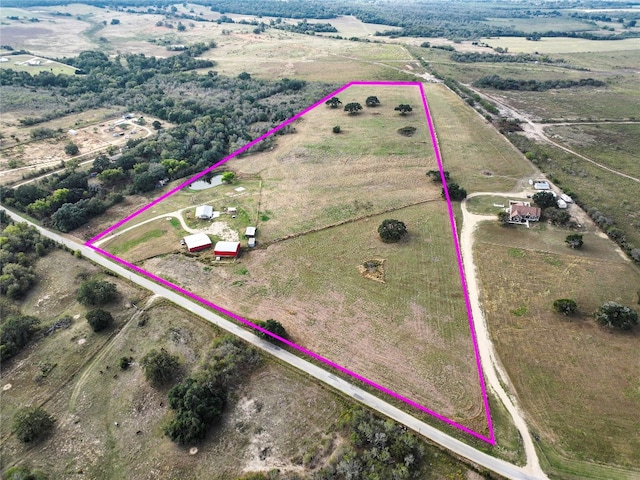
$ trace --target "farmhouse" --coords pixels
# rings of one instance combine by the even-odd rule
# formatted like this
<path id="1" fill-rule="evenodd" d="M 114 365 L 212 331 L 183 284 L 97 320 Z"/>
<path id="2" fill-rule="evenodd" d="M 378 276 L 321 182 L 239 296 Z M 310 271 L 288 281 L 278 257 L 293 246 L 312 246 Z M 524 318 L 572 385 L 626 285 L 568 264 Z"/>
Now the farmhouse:
<path id="1" fill-rule="evenodd" d="M 195 252 L 206 249 L 211 247 L 212 243 L 210 239 L 207 234 L 203 233 L 196 234 L 184 237 L 184 241 L 186 245 L 189 252 Z"/>
<path id="2" fill-rule="evenodd" d="M 550 190 L 550 186 L 549 182 L 541 180 L 536 180 L 533 185 L 535 190 Z"/>
<path id="3" fill-rule="evenodd" d="M 203 205 L 196 208 L 195 216 L 199 219 L 203 219 L 207 220 L 212 218 L 213 214 L 213 207 L 208 205 Z"/>
<path id="4" fill-rule="evenodd" d="M 518 223 L 523 224 L 529 221 L 539 221 L 541 216 L 541 209 L 537 207 L 533 207 L 522 202 L 514 202 L 510 204 L 509 211 L 509 223 Z"/>
<path id="5" fill-rule="evenodd" d="M 220 241 L 215 244 L 214 251 L 215 256 L 220 257 L 236 258 L 239 253 L 240 249 L 240 242 Z"/>

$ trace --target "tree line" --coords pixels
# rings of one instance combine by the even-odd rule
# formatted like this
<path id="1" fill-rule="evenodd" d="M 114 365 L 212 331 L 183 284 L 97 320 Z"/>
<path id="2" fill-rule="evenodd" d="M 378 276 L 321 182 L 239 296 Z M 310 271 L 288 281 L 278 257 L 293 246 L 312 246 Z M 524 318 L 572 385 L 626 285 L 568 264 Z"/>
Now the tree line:
<path id="1" fill-rule="evenodd" d="M 605 82 L 591 78 L 577 80 L 562 80 L 560 79 L 540 81 L 536 80 L 525 80 L 509 78 L 504 78 L 498 75 L 489 75 L 481 78 L 474 82 L 474 87 L 485 88 L 493 88 L 499 90 L 539 91 L 546 91 L 552 89 L 558 89 L 589 86 L 594 87 L 602 87 L 606 85 Z"/>
<path id="2" fill-rule="evenodd" d="M 457 52 L 452 54 L 450 58 L 455 61 L 461 63 L 533 63 L 537 62 L 548 63 L 565 63 L 565 60 L 561 59 L 553 59 L 546 55 L 520 54 L 499 54 L 491 53 L 469 52 Z"/>

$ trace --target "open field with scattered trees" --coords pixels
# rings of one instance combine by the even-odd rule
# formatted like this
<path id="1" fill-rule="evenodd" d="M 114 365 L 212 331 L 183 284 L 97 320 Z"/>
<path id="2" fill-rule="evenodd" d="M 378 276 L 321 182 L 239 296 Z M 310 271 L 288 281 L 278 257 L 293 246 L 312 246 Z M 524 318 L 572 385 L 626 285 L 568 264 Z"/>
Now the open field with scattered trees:
<path id="1" fill-rule="evenodd" d="M 638 151 L 636 125 L 613 123 L 637 120 L 638 13 L 633 9 L 599 10 L 511 6 L 489 11 L 485 3 L 437 3 L 431 10 L 409 3 L 388 8 L 360 3 L 306 4 L 310 10 L 295 10 L 296 2 L 264 2 L 254 5 L 222 0 L 206 6 L 192 4 L 133 6 L 119 0 L 105 9 L 102 4 L 38 5 L 48 0 L 23 0 L 19 9 L 9 0 L 1 18 L 3 43 L 23 55 L 66 63 L 11 69 L 8 61 L 0 65 L 3 109 L 0 130 L 2 181 L 21 178 L 20 168 L 58 148 L 67 167 L 57 175 L 16 192 L 2 188 L 0 198 L 47 225 L 88 239 L 346 82 L 354 80 L 431 80 L 445 84 L 425 84 L 446 170 L 465 191 L 520 191 L 538 170 L 580 203 L 597 224 L 631 256 L 640 249 L 636 182 L 615 175 L 519 131 L 519 117 L 555 141 L 609 167 L 638 177 L 633 154 Z M 345 401 L 264 359 L 247 369 L 211 348 L 213 341 L 246 359 L 244 350 L 182 312 L 161 302 L 148 304 L 148 317 L 128 304 L 144 305 L 147 296 L 96 268 L 36 240 L 21 258 L 14 247 L 16 231 L 0 233 L 3 345 L 28 332 L 2 367 L 1 469 L 19 460 L 53 475 L 93 478 L 210 476 L 212 469 L 230 480 L 261 470 L 259 478 L 339 478 L 366 466 L 389 478 L 393 467 L 375 464 L 366 435 L 380 431 L 404 447 L 413 443 L 397 428 L 353 411 Z M 453 261 L 431 233 L 446 230 L 439 184 L 423 175 L 435 166 L 414 98 L 385 97 L 380 90 L 363 93 L 344 97 L 338 110 L 323 108 L 264 146 L 264 152 L 231 161 L 236 183 L 200 192 L 181 192 L 139 216 L 139 222 L 189 206 L 181 215 L 189 228 L 205 228 L 189 214 L 201 203 L 226 204 L 233 187 L 245 185 L 248 194 L 232 199 L 243 213 L 227 223 L 240 233 L 249 222 L 259 224 L 259 248 L 230 265 L 176 256 L 183 230 L 178 217 L 155 220 L 108 243 L 108 247 L 186 288 L 197 281 L 204 297 L 214 296 L 254 321 L 278 318 L 295 341 L 314 343 L 307 335 L 314 328 L 331 334 L 337 326 L 376 353 L 371 358 L 343 358 L 347 366 L 364 364 L 382 379 L 398 380 L 385 368 L 390 355 L 399 365 L 410 342 L 419 342 L 406 367 L 426 361 L 439 366 L 433 377 L 405 374 L 443 396 L 431 400 L 481 430 L 484 418 L 467 390 L 478 384 L 451 384 L 450 378 L 470 378 L 469 365 L 453 364 L 442 340 L 463 342 L 463 322 L 437 322 L 431 331 L 415 319 L 461 318 L 460 299 L 433 279 L 450 273 L 443 260 Z M 629 478 L 638 472 L 634 424 L 638 416 L 637 325 L 625 332 L 595 323 L 593 311 L 610 301 L 636 308 L 638 273 L 603 234 L 578 214 L 582 227 L 576 232 L 540 224 L 531 229 L 500 227 L 497 222 L 480 227 L 476 256 L 490 332 L 535 436 L 541 461 L 550 476 L 561 478 Z M 211 379 L 229 401 L 194 455 L 165 436 L 166 427 L 187 410 L 176 393 L 170 407 L 168 383 L 160 391 L 144 380 L 142 346 L 168 350 L 181 360 L 173 382 L 195 379 L 184 391 L 201 388 L 201 379 Z M 65 137 L 50 146 L 49 132 L 84 131 L 132 110 L 158 121 L 152 140 L 119 142 L 124 155 L 101 157 L 79 169 Z M 33 446 L 18 442 L 13 414 L 34 400 L 55 419 L 52 430 Z M 411 446 L 415 478 L 466 478 L 467 470 L 440 453 Z M 521 460 L 521 445 L 504 409 L 490 396 L 501 456 Z M 78 285 L 92 278 L 117 283 L 118 297 L 112 304 L 82 306 L 77 300 Z M 377 212 L 383 195 L 400 206 L 402 199 L 428 198 L 428 203 L 279 241 L 292 229 L 299 233 Z M 389 217 L 405 222 L 408 232 L 397 244 L 381 242 L 377 227 Z M 551 79 L 556 87 L 589 78 L 605 83 L 539 91 L 495 89 L 527 80 L 536 88 Z M 389 130 L 416 128 L 412 135 L 353 142 L 366 125 Z M 471 210 L 492 215 L 501 197 L 471 199 Z M 219 360 L 232 363 L 238 382 L 225 383 L 212 365 Z M 577 312 L 567 315 L 553 310 L 557 299 L 576 301 Z M 411 185 L 404 192 L 389 181 L 376 191 L 371 182 L 395 176 Z M 308 182 L 278 192 L 289 170 Z M 365 304 L 355 291 L 361 286 L 381 302 Z M 106 320 L 106 329 L 94 333 L 86 317 Z M 333 141 L 322 148 L 300 139 L 315 137 Z M 392 160 L 396 170 L 374 166 L 378 157 Z M 406 117 L 392 109 L 406 102 L 414 107 Z M 360 101 L 360 113 L 346 114 L 344 105 Z M 345 186 L 357 183 L 359 199 L 350 199 Z M 364 99 L 377 94 L 382 105 L 368 108 Z M 422 154 L 410 159 L 403 147 L 410 144 Z M 365 335 L 347 320 L 374 328 Z M 397 387 L 411 393 L 415 388 L 402 378 Z M 417 265 L 425 266 L 422 276 L 405 273 Z M 471 85 L 482 77 L 494 77 L 490 84 Z M 319 201 L 335 193 L 335 206 Z M 404 295 L 415 297 L 411 304 L 398 303 Z M 358 161 L 356 153 L 377 147 Z M 445 377 L 447 388 L 432 387 Z M 453 205 L 460 229 L 460 206 Z M 388 282 L 374 281 L 384 272 Z M 78 69 L 87 75 L 63 74 Z"/>
<path id="2" fill-rule="evenodd" d="M 594 233 L 584 234 L 584 248 L 577 250 L 568 248 L 563 242 L 567 231 L 541 225 L 532 230 L 516 227 L 499 227 L 496 222 L 481 225 L 475 254 L 480 273 L 483 303 L 501 361 L 513 382 L 540 444 L 543 461 L 564 478 L 581 478 L 596 468 L 590 462 L 639 468 L 634 453 L 640 447 L 632 441 L 640 405 L 637 389 L 638 332 L 611 332 L 595 323 L 593 314 L 600 305 L 611 300 L 637 308 L 637 287 L 640 276 L 635 268 L 613 251 L 610 242 Z M 556 298 L 572 298 L 577 304 L 577 313 L 567 316 L 553 312 L 552 305 Z M 596 475 L 616 477 L 615 469 L 608 473 L 605 468 Z"/>
<path id="3" fill-rule="evenodd" d="M 420 96 L 416 87 L 354 86 L 339 94 L 342 104 L 369 99 L 371 106 L 354 115 L 325 104 L 304 115 L 295 125 L 295 133 L 278 138 L 275 150 L 235 159 L 224 165 L 241 179 L 254 174 L 261 182 L 258 242 L 263 248 L 245 253 L 235 264 L 217 264 L 208 252 L 189 259 L 177 255 L 161 256 L 142 263 L 143 267 L 227 309 L 257 320 L 277 319 L 294 341 L 435 411 L 483 432 L 486 428 L 472 345 L 446 206 L 441 197 L 441 188 L 425 176 L 426 170 L 436 167 Z M 409 233 L 397 244 L 384 244 L 378 236 L 378 226 L 386 217 L 402 220 Z M 146 223 L 140 233 L 133 229 L 105 246 L 113 254 L 135 234 L 140 239 L 157 228 Z M 139 244 L 142 252 L 150 252 L 155 244 L 178 242 L 167 235 L 153 235 L 157 239 Z M 357 267 L 375 259 L 380 270 L 374 282 Z M 174 209 L 188 205 L 189 196 L 180 192 L 181 197 L 168 197 Z M 413 112 L 402 115 L 393 109 L 399 104 L 414 104 Z M 223 194 L 213 187 L 208 195 L 219 197 L 230 207 L 232 201 Z M 408 125 L 414 128 L 410 138 L 397 132 Z M 137 217 L 117 229 L 123 231 L 138 222 Z M 332 133 L 332 125 L 341 124 L 340 134 Z M 123 257 L 132 262 L 132 250 Z"/>

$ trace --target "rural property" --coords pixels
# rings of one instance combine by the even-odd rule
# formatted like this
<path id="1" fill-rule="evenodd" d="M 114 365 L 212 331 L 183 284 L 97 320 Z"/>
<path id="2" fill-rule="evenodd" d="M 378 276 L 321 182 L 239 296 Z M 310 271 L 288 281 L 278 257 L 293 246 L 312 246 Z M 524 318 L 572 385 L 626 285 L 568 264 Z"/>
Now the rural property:
<path id="1" fill-rule="evenodd" d="M 489 443 L 495 443 L 472 323 L 450 201 L 442 198 L 441 188 L 424 174 L 442 168 L 434 131 L 421 83 L 353 83 L 340 89 L 233 154 L 135 212 L 88 242 L 92 248 L 309 356 Z M 408 232 L 398 243 L 383 243 L 377 229 L 384 219 L 397 219 L 405 224 Z M 284 326 L 289 338 L 278 337 L 255 323 L 273 318 Z M 275 133 L 279 135 L 274 147 L 251 155 L 245 152 Z M 352 103 L 361 106 L 352 112 L 342 109 Z"/>

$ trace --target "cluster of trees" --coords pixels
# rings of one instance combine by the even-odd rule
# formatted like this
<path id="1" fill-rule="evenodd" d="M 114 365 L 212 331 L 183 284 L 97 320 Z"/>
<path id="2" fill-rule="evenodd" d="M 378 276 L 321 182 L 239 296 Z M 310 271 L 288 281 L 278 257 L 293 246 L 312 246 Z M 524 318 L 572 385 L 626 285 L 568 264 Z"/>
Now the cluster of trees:
<path id="1" fill-rule="evenodd" d="M 430 170 L 425 173 L 433 182 L 442 183 L 443 176 L 447 186 L 447 191 L 443 186 L 441 193 L 441 197 L 446 200 L 447 196 L 447 192 L 450 200 L 457 201 L 463 201 L 467 196 L 467 191 L 457 183 L 453 182 L 449 183 L 450 175 L 450 171 L 442 171 L 442 175 L 439 170 Z"/>
<path id="2" fill-rule="evenodd" d="M 32 339 L 39 329 L 40 320 L 36 317 L 25 315 L 17 315 L 4 319 L 4 322 L 0 328 L 0 361 L 6 360 L 14 356 L 22 350 Z"/>
<path id="3" fill-rule="evenodd" d="M 77 293 L 77 301 L 81 304 L 87 306 L 103 306 L 117 299 L 118 293 L 116 285 L 110 282 L 96 279 L 92 279 L 81 283 Z"/>
<path id="4" fill-rule="evenodd" d="M 494 63 L 533 63 L 537 62 L 548 63 L 564 63 L 564 59 L 557 59 L 555 60 L 546 55 L 522 54 L 523 53 L 510 55 L 478 52 L 456 52 L 449 57 L 456 62 L 465 63 L 477 63 L 481 62 Z"/>
<path id="5" fill-rule="evenodd" d="M 356 479 L 391 479 L 406 480 L 416 478 L 424 478 L 424 469 L 427 458 L 423 444 L 415 435 L 392 421 L 383 419 L 359 407 L 356 407 L 344 413 L 341 418 L 339 426 L 344 431 L 344 437 L 350 439 L 350 443 L 329 461 L 329 465 L 318 471 L 313 478 L 317 480 Z"/>
<path id="6" fill-rule="evenodd" d="M 316 33 L 337 33 L 338 31 L 334 26 L 329 23 L 309 23 L 305 18 L 304 20 L 294 25 L 275 21 L 270 22 L 270 26 L 277 29 L 310 35 L 314 35 Z"/>
<path id="7" fill-rule="evenodd" d="M 43 221 L 44 226 L 52 226 L 63 232 L 68 232 L 84 224 L 91 218 L 102 213 L 115 203 L 119 203 L 123 198 L 122 194 L 88 189 L 88 179 L 85 173 L 75 172 L 75 164 L 63 172 L 49 176 L 38 182 L 23 185 L 15 189 L 3 189 L 0 193 L 0 200 Z"/>
<path id="8" fill-rule="evenodd" d="M 594 316 L 597 323 L 602 326 L 613 329 L 626 330 L 630 330 L 639 323 L 638 318 L 638 312 L 631 308 L 613 301 L 608 301 L 603 304 L 595 311 Z M 553 302 L 553 310 L 557 313 L 567 316 L 574 315 L 578 310 L 577 303 L 571 299 L 562 298 L 558 299 Z"/>
<path id="9" fill-rule="evenodd" d="M 577 81 L 573 80 L 559 80 L 561 79 L 540 81 L 536 80 L 524 80 L 509 78 L 504 78 L 497 75 L 492 75 L 483 77 L 474 82 L 474 86 L 481 88 L 493 88 L 499 90 L 541 91 L 546 91 L 552 89 L 558 89 L 589 86 L 596 87 L 602 87 L 606 85 L 605 82 L 591 78 L 581 79 Z"/>
<path id="10" fill-rule="evenodd" d="M 23 223 L 13 223 L 4 212 L 0 212 L 0 225 L 4 226 L 0 232 L 0 294 L 12 299 L 18 299 L 25 295 L 35 283 L 36 279 L 34 268 L 35 261 L 40 257 L 45 255 L 53 245 L 52 241 L 41 236 L 35 228 Z"/>
<path id="11" fill-rule="evenodd" d="M 175 386 L 168 393 L 169 405 L 175 412 L 174 416 L 164 429 L 164 433 L 175 442 L 182 444 L 193 442 L 204 438 L 209 427 L 220 419 L 227 399 L 227 392 L 242 372 L 258 362 L 259 357 L 256 351 L 248 347 L 235 337 L 228 335 L 216 340 L 206 359 L 205 364 L 202 369 Z"/>

